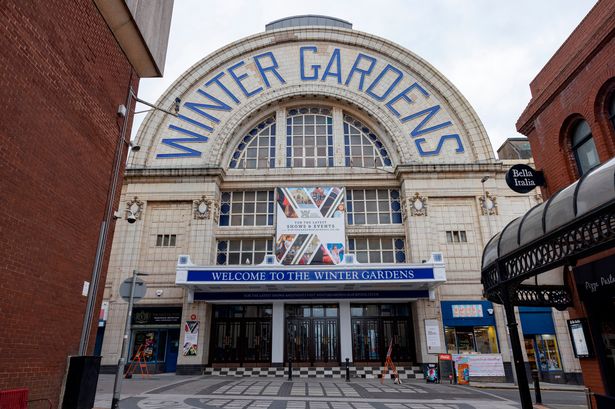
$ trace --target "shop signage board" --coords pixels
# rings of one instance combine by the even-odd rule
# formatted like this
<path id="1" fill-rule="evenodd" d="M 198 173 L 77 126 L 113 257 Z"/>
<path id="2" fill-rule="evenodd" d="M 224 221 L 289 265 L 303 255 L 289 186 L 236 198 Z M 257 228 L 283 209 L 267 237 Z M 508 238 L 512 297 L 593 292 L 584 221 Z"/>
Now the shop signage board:
<path id="1" fill-rule="evenodd" d="M 150 308 L 134 308 L 132 315 L 132 324 L 135 325 L 180 325 L 181 321 L 181 313 L 182 315 L 181 307 L 154 307 Z"/>
<path id="2" fill-rule="evenodd" d="M 482 304 L 454 304 L 452 306 L 453 318 L 472 317 L 474 318 L 479 317 L 483 317 L 483 311 Z"/>
<path id="3" fill-rule="evenodd" d="M 453 358 L 457 365 L 458 372 L 462 371 L 460 365 L 467 364 L 469 369 L 469 376 L 474 377 L 490 377 L 505 376 L 502 358 L 501 354 L 452 354 Z"/>
<path id="4" fill-rule="evenodd" d="M 338 264 L 343 261 L 345 250 L 345 208 L 344 203 L 345 191 L 343 187 L 289 187 L 276 189 L 276 210 L 277 216 L 275 253 L 278 261 L 283 265 L 299 264 L 303 265 L 318 264 Z"/>
<path id="5" fill-rule="evenodd" d="M 579 294 L 582 300 L 592 303 L 599 303 L 605 296 L 607 298 L 615 292 L 615 256 L 610 256 L 600 260 L 574 268 L 574 275 Z"/>
<path id="6" fill-rule="evenodd" d="M 544 186 L 544 177 L 542 171 L 537 171 L 529 166 L 522 164 L 518 164 L 513 166 L 512 166 L 506 174 L 505 179 L 509 187 L 514 191 L 518 193 L 527 193 L 539 186 Z"/>

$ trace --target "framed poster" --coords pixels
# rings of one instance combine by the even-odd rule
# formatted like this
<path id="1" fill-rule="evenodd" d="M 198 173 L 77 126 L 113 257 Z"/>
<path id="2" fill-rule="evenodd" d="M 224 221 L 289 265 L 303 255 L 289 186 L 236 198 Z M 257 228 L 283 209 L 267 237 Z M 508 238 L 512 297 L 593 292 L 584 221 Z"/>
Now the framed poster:
<path id="1" fill-rule="evenodd" d="M 593 352 L 591 345 L 588 341 L 590 339 L 589 334 L 589 328 L 586 319 L 569 319 L 567 323 L 573 346 L 575 357 L 580 358 L 585 358 L 593 356 Z"/>

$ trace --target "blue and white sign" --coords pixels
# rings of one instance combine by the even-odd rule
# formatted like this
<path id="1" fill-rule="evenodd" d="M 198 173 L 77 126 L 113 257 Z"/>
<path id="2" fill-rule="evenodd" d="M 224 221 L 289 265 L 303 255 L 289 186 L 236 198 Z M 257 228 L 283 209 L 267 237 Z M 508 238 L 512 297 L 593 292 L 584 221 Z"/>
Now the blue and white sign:
<path id="1" fill-rule="evenodd" d="M 237 283 L 264 283 L 287 282 L 319 283 L 326 282 L 397 282 L 434 279 L 434 268 L 381 268 L 377 269 L 357 268 L 351 268 L 342 270 L 285 270 L 256 270 L 250 271 L 242 270 L 187 270 L 187 282 L 220 283 L 228 284 Z"/>

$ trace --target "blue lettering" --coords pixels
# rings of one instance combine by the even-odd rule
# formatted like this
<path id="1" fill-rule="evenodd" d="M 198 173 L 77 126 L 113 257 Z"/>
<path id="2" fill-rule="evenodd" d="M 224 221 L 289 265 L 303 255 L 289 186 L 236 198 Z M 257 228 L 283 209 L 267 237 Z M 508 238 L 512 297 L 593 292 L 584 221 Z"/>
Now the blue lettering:
<path id="1" fill-rule="evenodd" d="M 437 146 L 434 150 L 428 151 L 424 151 L 421 145 L 425 142 L 425 138 L 419 138 L 414 141 L 416 145 L 420 156 L 434 156 L 439 155 L 443 145 L 446 140 L 455 140 L 457 143 L 456 153 L 464 153 L 464 148 L 461 139 L 458 134 L 453 134 L 449 135 L 445 135 L 441 136 L 439 142 Z"/>
<path id="2" fill-rule="evenodd" d="M 409 92 L 416 88 L 425 96 L 429 96 L 429 93 L 417 83 L 415 82 L 392 99 L 385 105 L 395 116 L 399 117 L 400 113 L 392 106 L 401 99 L 405 100 L 409 104 L 414 102 L 408 95 Z"/>
<path id="3" fill-rule="evenodd" d="M 220 81 L 220 78 L 226 74 L 223 72 L 221 72 L 213 78 L 204 84 L 207 88 L 208 87 L 213 83 L 214 83 L 220 87 L 235 103 L 240 104 L 240 100 Z"/>
<path id="4" fill-rule="evenodd" d="M 376 59 L 365 54 L 359 53 L 351 69 L 345 82 L 346 87 L 349 84 L 355 72 L 358 72 L 360 75 L 359 90 L 363 92 L 363 87 L 365 76 L 370 75 L 377 61 Z M 363 69 L 359 67 L 360 61 L 363 59 L 370 61 L 368 69 Z"/>
<path id="5" fill-rule="evenodd" d="M 271 87 L 270 83 L 265 73 L 267 71 L 271 71 L 278 79 L 284 85 L 286 82 L 277 70 L 279 66 L 272 52 L 268 52 L 253 57 L 256 65 L 259 71 L 261 76 L 267 87 L 267 89 Z M 268 57 L 271 61 L 272 65 L 267 67 L 262 67 L 260 59 L 264 57 Z"/>
<path id="6" fill-rule="evenodd" d="M 326 68 L 320 81 L 325 81 L 328 76 L 331 76 L 337 78 L 338 85 L 342 83 L 341 70 L 340 48 L 335 48 Z M 334 63 L 336 64 L 336 71 L 331 73 L 331 69 Z"/>
<path id="7" fill-rule="evenodd" d="M 371 84 L 367 89 L 366 93 L 371 96 L 375 99 L 379 101 L 383 101 L 392 91 L 402 79 L 404 75 L 400 70 L 388 63 L 387 65 L 378 76 Z M 395 73 L 397 77 L 387 89 L 383 95 L 379 96 L 372 91 L 376 86 L 382 79 L 386 75 L 387 71 L 391 71 Z"/>
<path id="8" fill-rule="evenodd" d="M 161 143 L 184 152 L 182 153 L 172 153 L 158 154 L 156 158 L 169 158 L 192 157 L 201 157 L 201 152 L 186 146 L 181 145 L 180 143 L 198 143 L 207 142 L 208 138 L 195 132 L 173 125 L 169 125 L 169 129 L 178 132 L 192 136 L 189 138 L 165 138 L 161 140 Z"/>
<path id="9" fill-rule="evenodd" d="M 216 123 L 220 123 L 219 119 L 201 109 L 201 108 L 208 109 L 223 111 L 230 111 L 232 108 L 228 105 L 215 97 L 204 91 L 199 88 L 196 92 L 217 104 L 208 104 L 202 103 L 188 102 L 184 103 L 184 107 L 193 111 L 203 116 Z"/>
<path id="10" fill-rule="evenodd" d="M 301 47 L 299 51 L 300 51 L 300 74 L 301 80 L 316 80 L 318 77 L 318 71 L 321 65 L 312 65 L 311 68 L 313 71 L 313 75 L 309 76 L 309 77 L 305 75 L 304 52 L 307 51 L 311 51 L 315 53 L 317 52 L 317 47 L 313 46 L 309 46 L 305 47 Z"/>
<path id="11" fill-rule="evenodd" d="M 401 119 L 402 123 L 409 121 L 413 119 L 428 114 L 411 132 L 411 136 L 414 137 L 440 129 L 451 125 L 453 124 L 449 121 L 423 129 L 424 125 L 434 116 L 435 116 L 440 109 L 439 104 L 434 106 L 426 109 L 416 113 L 411 114 Z"/>
<path id="12" fill-rule="evenodd" d="M 210 132 L 214 130 L 213 128 L 207 125 L 193 119 L 185 116 L 181 114 L 178 114 L 177 118 L 181 120 L 202 128 Z"/>
<path id="13" fill-rule="evenodd" d="M 248 77 L 248 73 L 244 73 L 238 76 L 235 72 L 236 69 L 246 64 L 244 61 L 240 61 L 227 69 L 227 70 L 231 76 L 240 88 L 246 97 L 250 97 L 262 91 L 262 86 L 252 91 L 248 91 L 242 83 L 242 80 Z"/>

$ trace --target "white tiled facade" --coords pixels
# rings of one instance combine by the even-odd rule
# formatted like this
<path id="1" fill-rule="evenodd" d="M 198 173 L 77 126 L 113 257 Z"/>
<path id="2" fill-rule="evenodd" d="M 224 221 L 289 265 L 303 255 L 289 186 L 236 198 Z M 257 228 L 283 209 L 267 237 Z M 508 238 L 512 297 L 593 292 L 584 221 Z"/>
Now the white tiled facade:
<path id="1" fill-rule="evenodd" d="M 237 41 L 202 59 L 174 82 L 156 104 L 170 109 L 176 96 L 183 100 L 179 118 L 154 111 L 146 118 L 136 138 L 141 150 L 130 157 L 124 185 L 120 211 L 124 211 L 135 201 L 141 202 L 141 211 L 134 225 L 118 219 L 103 297 L 110 305 L 102 349 L 103 365 L 115 365 L 118 361 L 127 305 L 118 295 L 119 284 L 136 270 L 148 272 L 146 297 L 137 306 L 182 306 L 182 322 L 195 315 L 201 323 L 197 356 L 182 356 L 184 332 L 180 332 L 178 366 L 207 366 L 210 362 L 212 304 L 191 300 L 185 289 L 175 285 L 177 256 L 185 253 L 197 265 L 216 265 L 217 241 L 231 239 L 273 239 L 276 226 L 219 226 L 221 192 L 271 190 L 281 186 L 341 186 L 350 189 L 396 189 L 402 198 L 403 223 L 346 225 L 346 236 L 352 238 L 404 237 L 406 263 L 418 264 L 430 258 L 432 252 L 442 252 L 445 258 L 447 282 L 435 289 L 435 300 L 423 299 L 411 301 L 416 365 L 437 362 L 437 355 L 427 352 L 424 320 L 442 320 L 441 301 L 482 300 L 480 273 L 482 249 L 491 235 L 541 201 L 534 191 L 523 196 L 508 189 L 503 176 L 512 163 L 495 160 L 489 139 L 476 113 L 455 87 L 425 60 L 389 41 L 353 30 L 319 27 L 300 27 L 265 32 Z M 304 107 L 326 107 L 333 117 L 333 165 L 312 168 L 287 167 L 287 117 L 289 110 Z M 392 163 L 378 169 L 349 166 L 345 155 L 343 117 L 348 114 L 367 126 L 384 146 Z M 238 169 L 230 165 L 243 137 L 268 116 L 276 119 L 274 168 Z M 564 372 L 580 372 L 578 361 L 573 358 L 564 313 L 553 312 Z M 510 363 L 508 338 L 502 307 L 494 305 L 499 349 L 504 362 Z M 366 74 L 361 87 L 359 71 L 348 77 L 360 54 L 376 60 L 370 74 Z M 489 176 L 483 187 L 497 201 L 495 214 L 485 215 L 481 206 L 483 176 Z M 274 321 L 284 304 L 273 301 L 274 331 L 282 331 L 283 321 Z M 447 242 L 447 231 L 465 231 L 465 242 Z M 157 246 L 158 235 L 175 235 L 175 246 Z M 423 213 L 411 208 L 416 194 L 424 199 Z M 369 86 L 388 65 L 389 69 L 369 94 Z M 254 57 L 260 55 L 268 85 L 259 71 Z M 432 117 L 413 114 L 439 105 Z M 207 214 L 196 214 L 199 200 L 208 204 Z M 339 50 L 340 82 L 335 71 L 335 51 Z M 443 325 L 440 332 L 441 352 L 447 352 Z M 415 86 L 395 102 L 390 101 L 414 84 L 419 84 L 423 92 Z M 358 68 L 367 70 L 370 59 L 358 60 Z M 331 61 L 333 69 L 323 81 L 322 76 Z M 250 93 L 262 87 L 250 97 L 242 90 L 240 84 Z M 305 79 L 315 75 L 314 65 L 318 67 L 317 79 Z M 339 302 L 342 313 L 349 301 Z M 390 89 L 389 95 L 381 101 L 377 99 Z M 404 76 L 394 85 L 397 72 Z M 232 80 L 232 72 L 243 79 Z"/>

